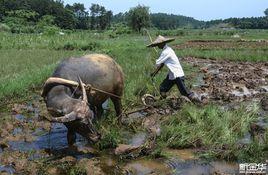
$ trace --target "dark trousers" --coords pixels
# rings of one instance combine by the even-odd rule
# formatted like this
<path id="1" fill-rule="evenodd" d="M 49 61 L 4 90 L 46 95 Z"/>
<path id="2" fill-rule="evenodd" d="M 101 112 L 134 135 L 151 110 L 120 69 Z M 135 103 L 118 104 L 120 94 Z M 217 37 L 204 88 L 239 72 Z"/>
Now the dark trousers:
<path id="1" fill-rule="evenodd" d="M 160 90 L 161 94 L 168 92 L 173 86 L 175 84 L 176 84 L 180 92 L 183 96 L 187 96 L 188 97 L 191 93 L 186 87 L 184 81 L 184 77 L 179 77 L 173 80 L 169 80 L 169 75 L 167 75 L 167 76 L 161 84 L 160 86 Z"/>

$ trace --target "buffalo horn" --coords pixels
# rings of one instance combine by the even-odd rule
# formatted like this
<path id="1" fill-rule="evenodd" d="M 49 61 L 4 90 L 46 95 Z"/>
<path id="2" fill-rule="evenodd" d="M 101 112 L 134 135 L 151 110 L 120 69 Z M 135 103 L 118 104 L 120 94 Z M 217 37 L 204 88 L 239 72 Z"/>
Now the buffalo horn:
<path id="1" fill-rule="evenodd" d="M 78 75 L 79 85 L 82 91 L 82 99 L 84 102 L 88 103 L 86 92 L 84 85 L 80 77 Z"/>
<path id="2" fill-rule="evenodd" d="M 79 85 L 80 84 L 76 82 L 71 80 L 68 80 L 56 77 L 51 77 L 45 82 L 42 94 L 42 95 L 44 98 L 51 89 L 52 88 L 57 85 L 63 85 L 71 87 L 74 87 Z"/>
<path id="3" fill-rule="evenodd" d="M 72 113 L 66 114 L 66 115 L 62 117 L 58 117 L 52 118 L 50 120 L 51 122 L 64 123 L 73 121 L 78 119 L 77 114 L 74 112 L 70 112 Z"/>

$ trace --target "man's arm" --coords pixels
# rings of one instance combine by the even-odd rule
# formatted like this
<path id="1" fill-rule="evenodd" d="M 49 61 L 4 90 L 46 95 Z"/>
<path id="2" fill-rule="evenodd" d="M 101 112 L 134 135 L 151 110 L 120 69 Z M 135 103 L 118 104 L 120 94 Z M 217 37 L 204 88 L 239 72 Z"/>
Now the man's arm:
<path id="1" fill-rule="evenodd" d="M 151 73 L 151 77 L 155 77 L 156 74 L 163 68 L 164 64 L 163 62 L 162 64 L 161 64 L 157 67 L 153 73 Z"/>

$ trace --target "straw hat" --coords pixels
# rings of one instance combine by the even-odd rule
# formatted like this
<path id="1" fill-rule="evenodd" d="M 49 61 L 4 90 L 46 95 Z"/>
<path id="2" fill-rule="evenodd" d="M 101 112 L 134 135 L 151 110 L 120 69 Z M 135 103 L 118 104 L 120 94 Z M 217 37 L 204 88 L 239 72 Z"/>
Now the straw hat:
<path id="1" fill-rule="evenodd" d="M 150 44 L 146 46 L 149 47 L 154 47 L 160 44 L 165 43 L 171 42 L 175 40 L 175 38 L 166 38 L 160 35 L 156 38 L 157 39 Z"/>

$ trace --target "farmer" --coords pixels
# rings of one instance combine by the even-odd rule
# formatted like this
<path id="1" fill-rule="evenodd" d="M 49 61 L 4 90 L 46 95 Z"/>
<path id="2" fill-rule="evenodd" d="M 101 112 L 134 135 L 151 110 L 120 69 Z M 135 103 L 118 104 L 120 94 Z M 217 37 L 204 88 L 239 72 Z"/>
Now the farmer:
<path id="1" fill-rule="evenodd" d="M 174 84 L 176 84 L 179 90 L 182 95 L 188 97 L 192 102 L 197 103 L 201 103 L 201 101 L 197 96 L 195 93 L 189 91 L 186 87 L 184 83 L 184 72 L 178 58 L 175 53 L 173 49 L 167 45 L 167 43 L 176 40 L 173 38 L 166 38 L 160 35 L 159 35 L 156 40 L 151 43 L 151 44 L 147 45 L 147 47 L 157 47 L 162 50 L 160 57 L 156 60 L 156 65 L 157 67 L 153 73 L 151 73 L 151 77 L 154 77 L 163 67 L 165 65 L 168 67 L 169 71 L 168 75 L 166 77 L 160 86 L 160 93 L 162 97 L 162 98 L 166 98 L 166 93 L 172 88 Z"/>

